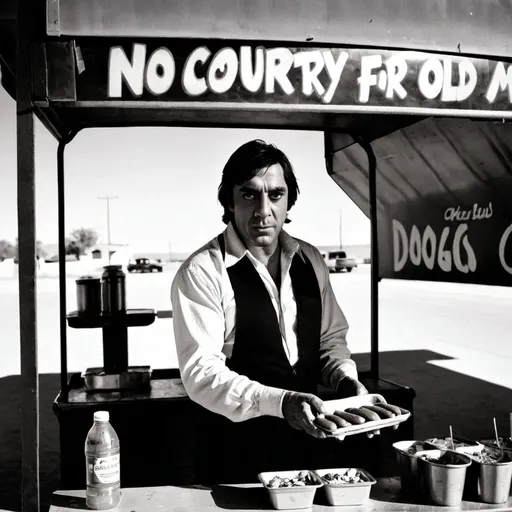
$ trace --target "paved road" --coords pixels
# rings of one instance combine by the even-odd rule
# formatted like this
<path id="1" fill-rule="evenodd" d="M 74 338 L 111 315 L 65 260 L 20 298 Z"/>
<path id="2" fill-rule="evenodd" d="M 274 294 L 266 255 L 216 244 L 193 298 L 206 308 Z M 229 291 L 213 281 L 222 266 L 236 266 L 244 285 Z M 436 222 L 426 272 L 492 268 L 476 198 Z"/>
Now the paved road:
<path id="1" fill-rule="evenodd" d="M 444 354 L 464 361 L 460 368 L 474 371 L 498 384 L 512 388 L 512 372 L 501 370 L 512 365 L 512 345 L 509 341 L 512 330 L 512 289 L 456 284 L 383 280 L 380 286 L 380 347 L 382 351 L 397 350 L 439 350 Z M 350 323 L 349 342 L 354 353 L 370 352 L 370 275 L 368 266 L 360 266 L 352 273 L 332 274 L 332 281 L 338 300 Z M 58 280 L 50 278 L 38 279 L 39 364 L 42 373 L 59 371 L 59 337 Z M 132 364 L 144 363 L 159 367 L 168 367 L 175 364 L 175 352 L 173 347 L 172 320 L 162 319 L 149 327 L 130 329 L 130 351 Z M 18 326 L 17 282 L 12 279 L 0 279 L 0 304 L 3 347 L 0 362 L 0 376 L 19 373 Z M 173 274 L 172 268 L 161 274 L 128 275 L 127 287 L 129 308 L 145 307 L 159 309 L 170 309 L 169 289 Z M 78 371 L 85 365 L 101 363 L 101 335 L 99 330 L 68 330 L 70 370 Z M 68 279 L 68 310 L 74 309 L 76 305 L 74 279 Z M 491 368 L 480 364 L 484 360 L 494 361 L 495 367 Z M 474 363 L 477 358 L 479 363 L 477 369 Z"/>

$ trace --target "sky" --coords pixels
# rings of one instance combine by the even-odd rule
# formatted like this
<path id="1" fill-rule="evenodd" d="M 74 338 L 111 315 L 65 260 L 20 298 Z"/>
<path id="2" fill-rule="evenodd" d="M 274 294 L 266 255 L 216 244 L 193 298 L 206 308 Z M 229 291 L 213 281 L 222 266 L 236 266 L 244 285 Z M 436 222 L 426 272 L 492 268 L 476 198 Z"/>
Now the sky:
<path id="1" fill-rule="evenodd" d="M 94 228 L 99 234 L 101 242 L 107 242 L 107 221 L 106 202 L 98 197 L 113 196 L 110 205 L 111 243 L 128 243 L 133 252 L 191 252 L 225 229 L 221 219 L 222 210 L 216 198 L 222 170 L 231 153 L 244 142 L 257 138 L 276 144 L 289 158 L 296 172 L 300 190 L 298 201 L 290 212 L 291 223 L 286 228 L 289 233 L 318 246 L 338 245 L 340 238 L 340 219 L 343 246 L 370 243 L 370 221 L 326 173 L 322 132 L 191 128 L 139 128 L 108 128 L 84 130 L 66 147 L 65 158 L 66 234 L 78 227 Z M 14 101 L 0 87 L 0 238 L 15 242 L 17 235 L 16 118 Z M 46 244 L 57 244 L 57 142 L 36 118 L 36 237 Z"/>

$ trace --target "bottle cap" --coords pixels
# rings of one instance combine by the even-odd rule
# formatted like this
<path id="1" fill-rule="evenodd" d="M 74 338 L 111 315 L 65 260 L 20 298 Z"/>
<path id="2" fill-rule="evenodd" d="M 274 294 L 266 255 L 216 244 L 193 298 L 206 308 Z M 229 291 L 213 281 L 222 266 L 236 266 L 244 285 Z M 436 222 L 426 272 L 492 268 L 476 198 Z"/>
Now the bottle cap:
<path id="1" fill-rule="evenodd" d="M 107 411 L 98 411 L 94 413 L 94 421 L 104 422 L 108 422 L 109 420 L 109 412 Z"/>

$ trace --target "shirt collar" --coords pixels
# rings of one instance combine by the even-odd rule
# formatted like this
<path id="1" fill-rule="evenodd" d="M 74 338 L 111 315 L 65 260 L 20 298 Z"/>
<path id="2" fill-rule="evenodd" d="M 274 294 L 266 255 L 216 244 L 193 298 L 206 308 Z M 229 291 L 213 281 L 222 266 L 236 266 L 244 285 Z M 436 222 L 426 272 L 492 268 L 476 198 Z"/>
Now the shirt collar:
<path id="1" fill-rule="evenodd" d="M 239 237 L 231 221 L 224 232 L 225 248 L 225 265 L 228 268 L 234 265 L 247 254 L 251 255 Z M 299 249 L 299 244 L 296 240 L 283 230 L 280 231 L 279 238 L 282 253 L 286 258 L 291 260 L 295 254 Z"/>

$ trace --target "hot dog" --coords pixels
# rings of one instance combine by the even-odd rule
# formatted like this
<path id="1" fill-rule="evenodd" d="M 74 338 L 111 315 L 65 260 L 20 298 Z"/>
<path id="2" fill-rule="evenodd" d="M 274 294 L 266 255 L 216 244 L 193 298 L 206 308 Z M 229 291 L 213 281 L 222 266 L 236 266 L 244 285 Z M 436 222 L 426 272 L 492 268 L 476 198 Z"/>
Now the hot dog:
<path id="1" fill-rule="evenodd" d="M 333 413 L 337 416 L 338 416 L 346 421 L 350 422 L 353 425 L 361 424 L 365 423 L 366 419 L 362 416 L 345 411 L 339 411 L 337 410 Z"/>
<path id="2" fill-rule="evenodd" d="M 337 428 L 343 428 L 351 426 L 353 424 L 348 421 L 337 415 L 333 414 L 331 415 L 327 414 L 326 413 L 325 418 L 334 423 L 339 427 Z"/>
<path id="3" fill-rule="evenodd" d="M 380 420 L 380 416 L 376 413 L 363 407 L 359 408 L 348 408 L 346 411 L 356 415 L 360 415 L 361 416 L 367 421 L 376 421 Z"/>
<path id="4" fill-rule="evenodd" d="M 395 413 L 391 412 L 391 411 L 379 406 L 380 405 L 372 405 L 374 406 L 367 405 L 369 406 L 364 406 L 365 408 L 378 414 L 381 419 L 395 418 Z"/>
<path id="5" fill-rule="evenodd" d="M 313 423 L 317 426 L 325 430 L 332 432 L 336 431 L 339 427 L 335 423 L 329 420 L 324 417 L 316 417 Z"/>
<path id="6" fill-rule="evenodd" d="M 405 413 L 397 406 L 386 403 L 380 402 L 379 401 L 376 405 L 394 413 L 396 416 L 401 415 Z"/>

